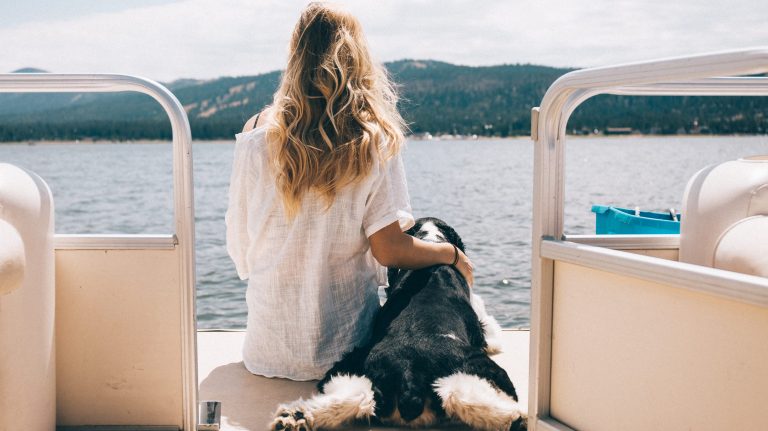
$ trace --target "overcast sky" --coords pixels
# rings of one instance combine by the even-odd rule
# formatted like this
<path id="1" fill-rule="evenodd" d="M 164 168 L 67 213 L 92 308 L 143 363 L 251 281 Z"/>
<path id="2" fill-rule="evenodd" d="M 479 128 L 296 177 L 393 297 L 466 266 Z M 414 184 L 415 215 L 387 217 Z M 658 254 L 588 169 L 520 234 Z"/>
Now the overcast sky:
<path id="1" fill-rule="evenodd" d="M 709 1 L 705 0 L 535 0 L 531 1 L 495 0 L 364 0 L 339 2 L 361 19 L 375 57 L 382 62 L 406 58 L 435 59 L 465 65 L 486 65 L 508 63 L 530 63 L 554 66 L 583 67 L 756 46 L 768 46 L 768 0 Z M 180 78 L 206 78 L 255 74 L 284 68 L 289 35 L 306 1 L 278 0 L 2 0 L 0 19 L 0 73 L 33 66 L 55 72 L 104 72 L 134 74 L 164 81 Z"/>

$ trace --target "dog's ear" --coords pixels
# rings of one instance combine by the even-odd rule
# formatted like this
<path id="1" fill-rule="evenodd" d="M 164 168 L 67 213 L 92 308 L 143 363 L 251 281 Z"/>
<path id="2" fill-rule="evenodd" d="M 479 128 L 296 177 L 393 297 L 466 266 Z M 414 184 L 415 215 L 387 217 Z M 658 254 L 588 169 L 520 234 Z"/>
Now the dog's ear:
<path id="1" fill-rule="evenodd" d="M 387 273 L 388 285 L 385 289 L 386 296 L 389 297 L 396 284 L 399 279 L 399 275 L 400 271 L 398 268 L 387 268 Z"/>
<path id="2" fill-rule="evenodd" d="M 461 238 L 458 234 L 451 226 L 445 225 L 444 227 L 440 227 L 444 235 L 449 242 L 455 245 L 463 252 L 465 252 L 465 247 L 463 242 Z"/>
<path id="3" fill-rule="evenodd" d="M 421 228 L 424 223 L 425 218 L 420 218 L 416 220 L 413 226 L 404 232 L 405 233 L 411 236 L 414 236 Z"/>
<path id="4" fill-rule="evenodd" d="M 461 238 L 455 230 L 449 225 L 440 219 L 432 218 L 431 220 L 435 225 L 441 232 L 447 241 L 457 246 L 461 251 L 466 253 L 464 244 Z"/>

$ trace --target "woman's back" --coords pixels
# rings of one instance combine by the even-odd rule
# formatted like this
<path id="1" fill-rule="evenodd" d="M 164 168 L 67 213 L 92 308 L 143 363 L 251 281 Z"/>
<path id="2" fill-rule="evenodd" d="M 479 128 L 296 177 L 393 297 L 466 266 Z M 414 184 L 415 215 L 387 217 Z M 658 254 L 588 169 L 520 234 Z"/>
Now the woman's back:
<path id="1" fill-rule="evenodd" d="M 288 218 L 274 178 L 270 173 L 266 128 L 261 127 L 238 135 L 230 191 L 230 207 L 227 214 L 227 245 L 240 276 L 249 279 L 247 298 L 249 319 L 244 354 L 245 365 L 251 372 L 262 375 L 306 379 L 317 379 L 344 353 L 367 339 L 371 320 L 378 307 L 378 286 L 383 284 L 382 269 L 371 256 L 367 236 L 398 220 L 405 227 L 413 224 L 401 158 L 395 157 L 386 163 L 375 163 L 367 177 L 338 191 L 330 207 L 312 191 L 306 195 L 297 213 Z"/>
<path id="2" fill-rule="evenodd" d="M 243 355 L 245 364 L 252 373 L 296 379 L 319 379 L 343 354 L 366 342 L 374 314 L 379 306 L 377 287 L 385 282 L 382 264 L 406 268 L 419 268 L 442 263 L 457 265 L 471 284 L 471 264 L 461 251 L 447 243 L 431 244 L 403 234 L 413 223 L 400 151 L 404 125 L 396 107 L 396 96 L 384 69 L 371 60 L 359 22 L 349 14 L 322 3 L 310 3 L 303 12 L 292 37 L 288 64 L 263 125 L 237 136 L 227 215 L 227 247 L 241 278 L 248 278 L 248 325 Z"/>

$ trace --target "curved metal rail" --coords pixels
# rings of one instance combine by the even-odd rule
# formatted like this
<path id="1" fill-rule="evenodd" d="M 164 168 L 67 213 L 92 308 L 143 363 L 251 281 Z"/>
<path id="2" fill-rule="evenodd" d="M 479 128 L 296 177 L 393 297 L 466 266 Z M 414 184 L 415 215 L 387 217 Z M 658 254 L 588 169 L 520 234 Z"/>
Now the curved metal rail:
<path id="1" fill-rule="evenodd" d="M 182 324 L 180 330 L 182 350 L 183 412 L 183 425 L 185 430 L 194 430 L 196 426 L 197 387 L 196 346 L 194 222 L 194 205 L 192 163 L 192 145 L 191 132 L 187 115 L 179 101 L 167 88 L 151 80 L 133 76 L 114 74 L 62 74 L 33 73 L 29 74 L 0 74 L 0 92 L 25 93 L 53 93 L 76 92 L 102 93 L 121 92 L 135 92 L 149 95 L 161 105 L 170 119 L 172 130 L 173 161 L 174 235 L 165 239 L 166 246 L 180 248 L 180 274 L 182 306 L 181 315 Z M 113 235 L 90 235 L 85 238 L 90 247 L 105 246 L 112 247 L 119 246 L 122 241 Z M 135 239 L 128 238 L 127 245 L 135 247 Z M 69 236 L 70 243 L 78 236 Z"/>
<path id="2" fill-rule="evenodd" d="M 532 118 L 532 138 L 534 142 L 534 177 L 532 247 L 532 294 L 529 409 L 532 429 L 561 430 L 569 429 L 549 416 L 554 259 L 562 255 L 573 255 L 588 260 L 594 253 L 585 245 L 581 251 L 560 242 L 564 237 L 564 172 L 566 127 L 569 117 L 579 105 L 591 97 L 601 94 L 627 95 L 768 96 L 768 77 L 744 77 L 768 72 L 768 48 L 751 49 L 668 59 L 573 71 L 557 79 L 549 88 L 542 100 L 540 108 L 534 108 Z M 738 300 L 749 300 L 746 288 L 763 283 L 757 279 L 726 274 L 717 276 L 713 283 L 728 284 L 732 288 L 727 295 Z M 660 270 L 652 259 L 628 261 L 622 254 L 611 254 L 612 265 L 632 266 L 639 273 L 650 273 Z M 684 279 L 698 281 L 711 275 L 689 265 L 675 270 L 686 272 Z"/>

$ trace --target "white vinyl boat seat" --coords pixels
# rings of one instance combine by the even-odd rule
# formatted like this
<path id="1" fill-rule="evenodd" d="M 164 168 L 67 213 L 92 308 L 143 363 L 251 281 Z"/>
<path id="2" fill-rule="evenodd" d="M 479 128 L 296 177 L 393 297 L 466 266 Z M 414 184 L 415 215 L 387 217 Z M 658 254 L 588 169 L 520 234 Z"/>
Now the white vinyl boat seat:
<path id="1" fill-rule="evenodd" d="M 695 174 L 688 183 L 683 201 L 683 212 L 685 216 L 681 224 L 680 261 L 768 278 L 768 156 L 753 156 L 706 167 Z"/>

